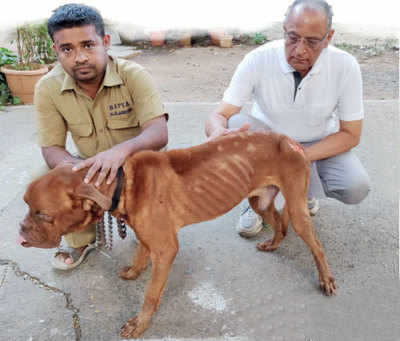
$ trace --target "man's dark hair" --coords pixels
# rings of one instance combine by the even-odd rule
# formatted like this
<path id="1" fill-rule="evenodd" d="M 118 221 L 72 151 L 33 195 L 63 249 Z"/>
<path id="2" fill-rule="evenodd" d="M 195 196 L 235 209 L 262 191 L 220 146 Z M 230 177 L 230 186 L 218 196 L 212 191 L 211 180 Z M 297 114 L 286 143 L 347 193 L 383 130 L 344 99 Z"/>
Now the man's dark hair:
<path id="1" fill-rule="evenodd" d="M 54 10 L 54 12 L 48 21 L 48 32 L 54 42 L 53 34 L 60 30 L 67 28 L 79 27 L 89 25 L 94 25 L 96 32 L 99 36 L 103 37 L 105 36 L 104 23 L 102 18 L 99 12 L 95 9 L 91 7 L 81 4 L 67 4 L 61 6 Z"/>
<path id="2" fill-rule="evenodd" d="M 309 8 L 315 10 L 322 10 L 325 12 L 327 19 L 327 23 L 328 29 L 329 31 L 332 27 L 332 22 L 333 12 L 331 6 L 324 0 L 295 0 L 289 7 L 285 15 L 286 19 L 289 16 L 294 8 L 299 5 L 303 5 L 307 8 Z"/>

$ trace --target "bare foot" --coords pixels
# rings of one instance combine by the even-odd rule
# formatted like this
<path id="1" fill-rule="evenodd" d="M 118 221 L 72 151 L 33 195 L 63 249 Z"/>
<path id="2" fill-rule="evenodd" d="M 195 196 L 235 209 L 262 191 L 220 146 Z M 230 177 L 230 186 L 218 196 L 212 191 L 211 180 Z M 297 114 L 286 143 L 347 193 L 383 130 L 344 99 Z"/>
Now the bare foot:
<path id="1" fill-rule="evenodd" d="M 62 262 L 63 262 L 68 265 L 74 264 L 73 263 L 77 260 L 74 260 L 70 253 L 66 252 L 60 252 L 55 258 Z M 84 250 L 87 246 L 82 246 L 84 247 L 75 248 L 76 251 L 81 255 Z"/>
<path id="2" fill-rule="evenodd" d="M 51 261 L 52 267 L 59 270 L 69 270 L 75 268 L 81 264 L 85 259 L 89 252 L 95 249 L 95 242 L 86 246 L 77 248 L 68 248 L 60 249 L 54 256 Z"/>

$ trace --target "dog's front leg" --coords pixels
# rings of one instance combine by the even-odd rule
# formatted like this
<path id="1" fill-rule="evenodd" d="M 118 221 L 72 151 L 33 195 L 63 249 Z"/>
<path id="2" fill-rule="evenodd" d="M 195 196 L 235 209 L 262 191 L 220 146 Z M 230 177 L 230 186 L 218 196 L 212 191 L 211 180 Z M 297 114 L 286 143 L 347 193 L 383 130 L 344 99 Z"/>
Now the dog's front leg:
<path id="1" fill-rule="evenodd" d="M 151 281 L 147 291 L 143 306 L 141 312 L 136 316 L 128 320 L 124 326 L 122 327 L 120 335 L 125 338 L 138 338 L 148 327 L 153 315 L 158 309 L 163 291 L 168 278 L 169 271 L 178 251 L 178 243 L 176 235 L 173 241 L 169 238 L 163 241 L 156 241 L 155 243 L 149 244 L 150 255 L 152 262 L 152 272 Z"/>
<path id="2" fill-rule="evenodd" d="M 119 274 L 119 277 L 123 279 L 133 280 L 137 278 L 141 273 L 144 269 L 145 270 L 149 262 L 150 258 L 150 254 L 148 249 L 140 242 L 134 259 L 133 264 L 131 267 L 126 267 L 121 270 Z"/>

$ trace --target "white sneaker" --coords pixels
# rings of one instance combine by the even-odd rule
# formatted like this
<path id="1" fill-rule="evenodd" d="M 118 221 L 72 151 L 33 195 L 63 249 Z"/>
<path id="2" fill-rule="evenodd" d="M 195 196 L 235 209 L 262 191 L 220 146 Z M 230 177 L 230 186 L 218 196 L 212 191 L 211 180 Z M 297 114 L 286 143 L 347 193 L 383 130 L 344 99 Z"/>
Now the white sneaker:
<path id="1" fill-rule="evenodd" d="M 243 237 L 248 238 L 255 236 L 260 232 L 263 227 L 263 221 L 261 217 L 256 213 L 252 209 L 249 204 L 246 209 L 241 213 L 240 218 L 238 224 L 236 228 L 239 235 Z"/>
<path id="2" fill-rule="evenodd" d="M 319 202 L 320 201 L 315 198 L 309 198 L 308 201 L 308 208 L 311 216 L 315 216 L 317 213 L 320 207 Z"/>

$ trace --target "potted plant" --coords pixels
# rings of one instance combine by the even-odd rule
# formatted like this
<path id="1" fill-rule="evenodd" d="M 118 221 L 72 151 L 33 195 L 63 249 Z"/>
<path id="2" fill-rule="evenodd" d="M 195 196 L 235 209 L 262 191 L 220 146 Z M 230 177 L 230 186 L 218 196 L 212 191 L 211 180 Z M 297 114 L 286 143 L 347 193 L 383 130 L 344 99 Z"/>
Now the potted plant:
<path id="1" fill-rule="evenodd" d="M 11 104 L 20 104 L 21 102 L 19 98 L 11 95 L 4 73 L 0 73 L 0 110 L 4 110 L 4 105 Z M 17 62 L 17 56 L 11 51 L 5 48 L 0 47 L 0 67 L 4 65 L 8 65 Z"/>
<path id="2" fill-rule="evenodd" d="M 47 21 L 43 22 L 43 23 L 32 26 L 32 35 L 34 42 L 33 41 L 36 51 L 36 59 L 42 64 L 46 64 L 50 71 L 54 67 L 57 61 L 57 57 L 55 52 L 53 48 L 53 41 L 48 33 L 47 26 Z"/>
<path id="3" fill-rule="evenodd" d="M 152 29 L 148 31 L 149 35 L 149 36 L 151 43 L 152 46 L 163 46 L 165 42 L 166 31 L 161 29 Z"/>
<path id="4" fill-rule="evenodd" d="M 17 28 L 17 37 L 16 41 L 18 58 L 17 62 L 10 64 L 1 67 L 0 71 L 5 74 L 9 88 L 13 96 L 19 97 L 23 103 L 28 104 L 33 103 L 34 89 L 37 82 L 44 74 L 48 72 L 48 68 L 45 64 L 45 61 L 41 59 L 40 40 L 38 39 L 37 28 L 30 25 L 25 25 Z"/>

